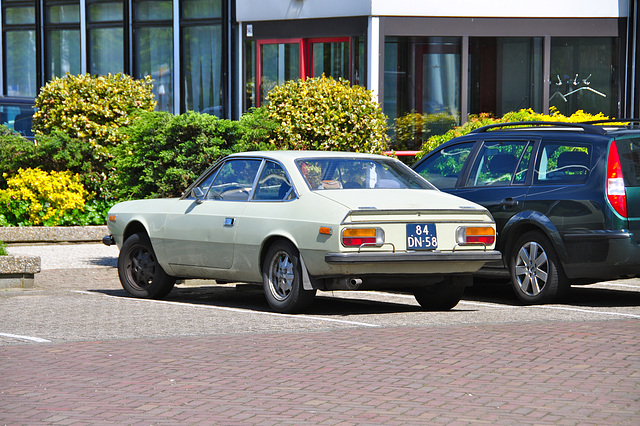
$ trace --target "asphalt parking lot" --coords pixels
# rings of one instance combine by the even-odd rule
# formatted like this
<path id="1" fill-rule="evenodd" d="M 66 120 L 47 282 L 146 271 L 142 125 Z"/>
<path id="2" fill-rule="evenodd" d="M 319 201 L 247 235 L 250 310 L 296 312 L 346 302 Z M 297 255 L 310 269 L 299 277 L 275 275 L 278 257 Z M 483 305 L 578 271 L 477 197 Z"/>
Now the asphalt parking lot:
<path id="1" fill-rule="evenodd" d="M 162 302 L 129 298 L 120 287 L 115 268 L 117 249 L 96 244 L 63 245 L 11 246 L 10 253 L 42 256 L 42 270 L 33 289 L 0 291 L 0 424 L 144 423 L 295 424 L 521 423 L 528 424 L 637 424 L 640 417 L 640 279 L 621 280 L 574 288 L 566 304 L 521 307 L 508 288 L 491 282 L 472 288 L 454 311 L 433 313 L 421 311 L 412 296 L 398 293 L 336 292 L 320 293 L 313 307 L 304 316 L 271 313 L 259 287 L 190 280 L 180 285 Z"/>

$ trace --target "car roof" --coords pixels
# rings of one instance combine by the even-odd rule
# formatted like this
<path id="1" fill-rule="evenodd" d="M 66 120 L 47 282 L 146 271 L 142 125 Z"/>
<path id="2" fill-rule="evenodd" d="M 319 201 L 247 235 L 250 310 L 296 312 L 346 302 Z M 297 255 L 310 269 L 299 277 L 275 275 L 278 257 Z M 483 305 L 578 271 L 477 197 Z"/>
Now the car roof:
<path id="1" fill-rule="evenodd" d="M 290 161 L 305 158 L 383 158 L 392 159 L 390 157 L 374 154 L 337 151 L 325 151 L 303 150 L 276 150 L 274 151 L 252 151 L 233 154 L 229 157 L 255 157 L 257 156 L 281 161 L 284 160 Z"/>

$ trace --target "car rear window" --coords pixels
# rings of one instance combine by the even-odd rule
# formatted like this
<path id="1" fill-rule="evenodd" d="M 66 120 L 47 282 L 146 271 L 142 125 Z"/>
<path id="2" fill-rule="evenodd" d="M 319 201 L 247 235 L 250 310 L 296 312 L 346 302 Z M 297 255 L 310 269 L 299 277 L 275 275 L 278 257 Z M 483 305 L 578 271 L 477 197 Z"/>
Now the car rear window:
<path id="1" fill-rule="evenodd" d="M 640 137 L 630 138 L 616 139 L 616 144 L 622 167 L 625 186 L 630 187 L 640 187 Z"/>
<path id="2" fill-rule="evenodd" d="M 537 161 L 534 183 L 541 184 L 577 184 L 586 182 L 590 172 L 591 156 L 592 149 L 591 145 L 560 142 L 544 142 Z"/>

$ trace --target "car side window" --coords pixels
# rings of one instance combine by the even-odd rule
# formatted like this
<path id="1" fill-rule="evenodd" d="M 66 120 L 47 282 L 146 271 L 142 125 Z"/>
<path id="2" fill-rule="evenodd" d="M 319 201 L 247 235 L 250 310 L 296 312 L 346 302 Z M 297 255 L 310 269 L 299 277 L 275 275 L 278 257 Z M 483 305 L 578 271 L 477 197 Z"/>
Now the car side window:
<path id="1" fill-rule="evenodd" d="M 524 160 L 523 156 L 527 151 L 528 141 L 505 141 L 493 142 L 484 143 L 475 161 L 466 186 L 485 186 L 489 185 L 500 186 L 510 185 L 516 173 L 516 168 L 519 174 L 518 179 L 524 179 L 521 175 L 526 175 L 526 169 L 528 166 L 528 162 Z"/>
<path id="2" fill-rule="evenodd" d="M 294 198 L 295 197 L 295 193 L 291 184 L 282 166 L 274 162 L 267 161 L 263 169 L 257 184 L 253 200 L 266 201 L 282 201 Z"/>
<path id="3" fill-rule="evenodd" d="M 469 156 L 476 142 L 467 142 L 454 145 L 440 150 L 418 165 L 414 170 L 428 181 L 438 188 L 442 189 L 449 188 L 454 188 L 459 175 L 462 170 L 466 160 Z"/>
<path id="4" fill-rule="evenodd" d="M 591 152 L 592 150 L 590 145 L 583 144 L 562 142 L 544 142 L 541 147 L 536 166 L 536 171 L 534 180 L 534 184 L 572 184 L 585 183 L 590 172 Z"/>
<path id="5" fill-rule="evenodd" d="M 251 159 L 232 159 L 223 164 L 216 175 L 210 187 L 206 199 L 212 199 L 234 201 L 248 201 L 261 160 Z"/>

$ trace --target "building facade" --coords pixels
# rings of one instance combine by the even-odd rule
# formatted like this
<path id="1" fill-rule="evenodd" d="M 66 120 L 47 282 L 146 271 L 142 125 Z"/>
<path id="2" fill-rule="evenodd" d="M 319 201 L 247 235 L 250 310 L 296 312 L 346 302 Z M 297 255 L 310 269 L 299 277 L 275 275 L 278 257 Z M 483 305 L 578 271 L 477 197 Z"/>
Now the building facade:
<path id="1" fill-rule="evenodd" d="M 7 97 L 35 97 L 40 87 L 53 77 L 63 76 L 67 73 L 99 75 L 125 73 L 137 78 L 149 75 L 154 79 L 154 88 L 159 110 L 179 113 L 191 110 L 211 113 L 222 117 L 231 115 L 231 62 L 229 58 L 234 47 L 231 41 L 233 3 L 225 0 L 3 0 L 0 3 L 2 43 L 2 54 L 0 58 L 0 95 Z"/>
<path id="2" fill-rule="evenodd" d="M 159 110 L 180 113 L 191 110 L 237 119 L 247 109 L 265 103 L 268 89 L 286 80 L 324 75 L 343 78 L 373 90 L 390 121 L 410 113 L 449 115 L 462 123 L 468 114 L 489 113 L 499 116 L 508 111 L 529 107 L 538 112 L 557 110 L 566 115 L 578 110 L 618 117 L 638 117 L 638 0 L 538 0 L 535 4 L 500 0 L 485 3 L 460 0 L 441 2 L 405 0 L 0 0 L 0 28 L 2 47 L 0 58 L 0 97 L 35 98 L 40 87 L 57 75 L 89 73 L 95 75 L 121 72 L 137 77 L 152 76 Z"/>
<path id="3" fill-rule="evenodd" d="M 541 113 L 556 110 L 567 115 L 579 110 L 593 113 L 602 112 L 613 117 L 629 116 L 638 117 L 637 58 L 637 0 L 540 0 L 534 4 L 508 1 L 476 2 L 461 0 L 434 2 L 403 0 L 268 0 L 260 2 L 237 0 L 237 18 L 241 31 L 238 44 L 243 51 L 240 65 L 244 73 L 240 96 L 244 96 L 242 108 L 260 105 L 270 87 L 289 78 L 325 75 L 344 78 L 373 90 L 390 121 L 412 112 L 427 114 L 449 114 L 463 121 L 468 114 L 490 113 L 499 116 L 509 111 L 528 108 Z"/>

